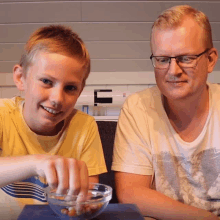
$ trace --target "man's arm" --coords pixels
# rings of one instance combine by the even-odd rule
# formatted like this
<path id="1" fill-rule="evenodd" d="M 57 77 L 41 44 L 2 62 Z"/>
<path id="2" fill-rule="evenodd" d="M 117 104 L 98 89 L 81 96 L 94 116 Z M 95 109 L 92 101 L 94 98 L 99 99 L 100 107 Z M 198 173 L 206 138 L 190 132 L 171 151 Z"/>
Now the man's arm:
<path id="1" fill-rule="evenodd" d="M 144 216 L 148 216 L 163 220 L 201 220 L 199 219 L 208 220 L 217 220 L 218 218 L 217 216 L 205 210 L 199 209 L 195 207 L 187 205 L 172 199 L 150 188 L 151 184 L 152 175 L 141 175 L 129 173 L 119 172 L 115 172 L 116 190 L 117 195 L 119 202 L 124 203 L 133 203 L 137 205 L 141 211 Z"/>

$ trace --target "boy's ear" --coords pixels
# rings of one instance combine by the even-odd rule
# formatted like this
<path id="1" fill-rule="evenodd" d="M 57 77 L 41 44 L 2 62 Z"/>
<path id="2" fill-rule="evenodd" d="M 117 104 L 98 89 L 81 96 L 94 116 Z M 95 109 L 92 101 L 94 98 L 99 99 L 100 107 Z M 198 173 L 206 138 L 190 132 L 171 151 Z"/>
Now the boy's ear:
<path id="1" fill-rule="evenodd" d="M 24 82 L 24 75 L 22 67 L 19 65 L 15 65 L 13 69 L 13 79 L 17 87 L 20 91 L 24 91 L 25 88 L 24 85 L 25 87 Z"/>

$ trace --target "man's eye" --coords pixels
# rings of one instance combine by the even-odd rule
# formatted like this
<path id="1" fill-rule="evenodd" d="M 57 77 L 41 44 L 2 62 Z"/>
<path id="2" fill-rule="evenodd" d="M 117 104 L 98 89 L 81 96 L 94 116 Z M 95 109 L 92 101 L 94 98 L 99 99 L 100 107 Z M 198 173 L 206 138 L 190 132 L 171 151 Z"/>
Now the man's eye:
<path id="1" fill-rule="evenodd" d="M 169 57 L 156 57 L 156 61 L 160 63 L 169 63 Z"/>
<path id="2" fill-rule="evenodd" d="M 197 57 L 191 56 L 181 56 L 179 57 L 178 58 L 179 62 L 185 63 L 189 63 L 193 62 L 196 58 Z"/>
<path id="3" fill-rule="evenodd" d="M 72 85 L 67 86 L 65 87 L 66 91 L 73 91 L 77 90 L 77 87 Z"/>
<path id="4" fill-rule="evenodd" d="M 52 81 L 47 79 L 41 79 L 41 80 L 44 84 L 51 85 L 52 83 Z"/>

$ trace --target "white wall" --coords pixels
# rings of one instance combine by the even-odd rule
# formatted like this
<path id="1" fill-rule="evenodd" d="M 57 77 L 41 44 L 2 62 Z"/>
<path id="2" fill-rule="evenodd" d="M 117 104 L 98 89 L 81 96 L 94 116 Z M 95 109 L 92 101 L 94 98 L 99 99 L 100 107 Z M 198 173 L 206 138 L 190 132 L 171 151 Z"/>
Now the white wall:
<path id="1" fill-rule="evenodd" d="M 14 64 L 19 60 L 24 45 L 31 33 L 39 27 L 51 24 L 64 24 L 73 28 L 81 37 L 85 42 L 90 53 L 92 62 L 91 75 L 89 76 L 85 90 L 91 90 L 95 88 L 111 88 L 115 90 L 124 89 L 134 92 L 155 84 L 153 69 L 149 58 L 151 54 L 149 44 L 151 26 L 158 15 L 165 9 L 174 5 L 185 4 L 191 5 L 206 13 L 210 20 L 213 32 L 214 45 L 219 51 L 220 47 L 220 1 L 167 1 L 163 0 L 159 1 L 146 1 L 148 0 L 130 1 L 125 0 L 117 1 L 110 0 L 106 1 L 100 0 L 95 1 L 91 0 L 73 1 L 75 0 L 61 1 L 49 0 L 45 1 L 41 0 L 0 0 L 0 97 L 7 98 L 20 93 L 16 89 L 12 80 L 12 69 Z M 210 75 L 209 81 L 220 83 L 220 61 L 216 67 L 214 72 Z"/>

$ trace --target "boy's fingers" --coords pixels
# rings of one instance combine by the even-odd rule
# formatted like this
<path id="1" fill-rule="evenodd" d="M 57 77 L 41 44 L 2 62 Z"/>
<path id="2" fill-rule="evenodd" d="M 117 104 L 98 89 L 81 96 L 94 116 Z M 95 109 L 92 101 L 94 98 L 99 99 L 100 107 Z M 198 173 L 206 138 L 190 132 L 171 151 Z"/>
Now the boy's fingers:
<path id="1" fill-rule="evenodd" d="M 57 174 L 56 169 L 53 162 L 52 164 L 51 161 L 47 161 L 45 166 L 45 164 L 42 165 L 47 168 L 44 171 L 44 175 L 45 173 L 46 180 L 49 186 L 53 189 L 57 188 L 58 182 Z"/>
<path id="2" fill-rule="evenodd" d="M 79 161 L 78 161 L 74 159 L 70 158 L 68 159 L 69 171 L 69 188 L 68 195 L 77 195 L 80 191 L 81 186 L 80 173 L 80 166 Z"/>
<path id="3" fill-rule="evenodd" d="M 63 158 L 59 157 L 61 158 L 57 158 L 55 164 L 56 164 L 56 168 L 58 180 L 58 187 L 56 192 L 58 193 L 56 194 L 61 194 L 66 193 L 69 187 L 69 168 L 67 158 Z"/>
<path id="4" fill-rule="evenodd" d="M 80 176 L 81 186 L 79 194 L 80 196 L 79 195 L 79 200 L 77 201 L 86 201 L 87 196 L 89 187 L 89 181 L 88 170 L 86 164 L 82 161 L 78 161 L 80 165 L 79 168 L 80 166 Z"/>
<path id="5" fill-rule="evenodd" d="M 37 171 L 38 169 L 38 175 L 43 176 L 45 176 L 48 184 L 52 189 L 56 189 L 57 187 L 56 193 L 61 194 L 66 193 L 67 189 L 68 191 L 68 195 L 80 195 L 79 198 L 80 201 L 85 201 L 87 196 L 89 187 L 89 183 L 88 170 L 86 165 L 85 162 L 81 161 L 77 161 L 76 159 L 57 156 L 50 156 L 49 158 L 45 158 L 45 156 L 43 161 L 41 160 L 39 161 Z"/>

